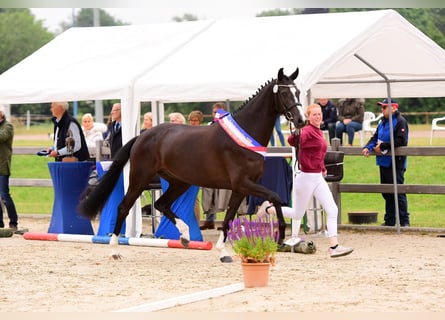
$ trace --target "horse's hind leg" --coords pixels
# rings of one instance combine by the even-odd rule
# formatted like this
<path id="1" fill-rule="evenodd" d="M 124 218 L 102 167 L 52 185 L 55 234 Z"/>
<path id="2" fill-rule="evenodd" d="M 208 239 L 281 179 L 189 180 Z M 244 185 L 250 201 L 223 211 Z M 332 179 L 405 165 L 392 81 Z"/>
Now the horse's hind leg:
<path id="1" fill-rule="evenodd" d="M 132 186 L 130 185 L 125 196 L 119 205 L 116 212 L 118 212 L 116 222 L 113 233 L 109 242 L 111 249 L 110 259 L 117 260 L 123 259 L 118 250 L 118 237 L 124 221 L 128 215 L 129 211 L 134 204 L 138 197 L 140 196 L 144 189 L 142 186 Z"/>

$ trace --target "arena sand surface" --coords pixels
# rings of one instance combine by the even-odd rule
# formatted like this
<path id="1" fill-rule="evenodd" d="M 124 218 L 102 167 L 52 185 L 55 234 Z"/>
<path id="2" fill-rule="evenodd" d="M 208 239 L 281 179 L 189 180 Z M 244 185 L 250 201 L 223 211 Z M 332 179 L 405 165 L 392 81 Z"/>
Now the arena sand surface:
<path id="1" fill-rule="evenodd" d="M 272 268 L 268 287 L 261 288 L 246 288 L 241 291 L 214 298 L 161 310 L 160 313 L 219 312 L 429 312 L 443 312 L 445 308 L 445 239 L 432 232 L 418 232 L 374 231 L 340 230 L 339 238 L 342 244 L 356 248 L 350 256 L 333 259 L 327 255 L 328 239 L 314 235 L 305 236 L 315 242 L 318 250 L 315 254 L 278 253 L 276 266 Z M 237 257 L 234 263 L 224 264 L 219 262 L 219 252 L 214 248 L 210 250 L 194 250 L 131 246 L 119 246 L 124 259 L 120 261 L 109 261 L 108 256 L 110 251 L 107 245 L 82 243 L 26 240 L 19 234 L 9 238 L 0 238 L 0 273 L 1 277 L 0 298 L 0 311 L 5 312 L 106 312 L 119 310 L 161 300 L 235 284 L 242 282 L 242 271 Z M 19 218 L 20 228 L 28 228 L 30 232 L 47 232 L 50 217 L 29 217 L 25 215 Z M 215 242 L 219 233 L 215 230 L 207 230 L 202 232 L 205 240 Z M 144 219 L 144 229 L 151 230 L 148 220 Z"/>

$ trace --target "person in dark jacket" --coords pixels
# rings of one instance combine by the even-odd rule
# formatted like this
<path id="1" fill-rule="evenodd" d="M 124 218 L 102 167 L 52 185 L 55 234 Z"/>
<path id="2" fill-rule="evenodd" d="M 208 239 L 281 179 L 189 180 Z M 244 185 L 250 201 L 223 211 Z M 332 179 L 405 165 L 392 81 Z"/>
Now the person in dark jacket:
<path id="1" fill-rule="evenodd" d="M 14 133 L 14 129 L 12 124 L 6 120 L 5 111 L 4 107 L 0 105 L 0 201 L 3 201 L 5 207 L 9 218 L 9 227 L 15 231 L 17 230 L 18 218 L 15 205 L 9 191 L 9 179 L 11 171 L 12 147 Z M 4 228 L 2 204 L 0 206 L 0 228 Z"/>
<path id="2" fill-rule="evenodd" d="M 121 148 L 122 146 L 122 139 L 121 116 L 121 103 L 114 103 L 110 114 L 112 121 L 107 130 L 108 134 L 105 140 L 109 143 L 110 147 L 111 159 L 113 160 L 114 157 Z"/>
<path id="3" fill-rule="evenodd" d="M 394 139 L 394 147 L 407 146 L 408 142 L 408 134 L 409 130 L 407 121 L 398 110 L 399 106 L 395 99 L 391 99 L 392 115 L 392 130 L 390 128 L 388 101 L 389 100 L 385 99 L 378 103 L 381 107 L 384 116 L 378 125 L 376 131 L 362 150 L 362 154 L 366 157 L 369 157 L 370 150 L 376 152 L 376 163 L 380 169 L 380 180 L 381 184 L 393 184 L 392 160 L 392 156 L 386 155 L 391 148 L 390 139 L 390 132 L 393 131 Z M 393 193 L 383 193 L 382 195 L 385 200 L 385 207 L 384 226 L 394 226 L 396 222 L 395 209 L 395 197 Z M 397 198 L 399 211 L 400 223 L 401 227 L 409 227 L 410 223 L 407 199 L 406 194 L 399 193 Z M 398 184 L 404 184 L 404 174 L 406 170 L 407 160 L 407 156 L 395 156 L 395 161 L 396 179 Z"/>
<path id="4" fill-rule="evenodd" d="M 340 144 L 343 145 L 343 132 L 346 132 L 348 137 L 348 146 L 352 146 L 354 138 L 355 132 L 362 130 L 362 125 L 364 117 L 364 106 L 365 100 L 361 98 L 348 98 L 346 99 L 340 99 L 337 106 L 338 110 L 338 121 L 336 125 L 336 138 L 340 138 Z"/>
<path id="5" fill-rule="evenodd" d="M 53 115 L 52 121 L 54 122 L 54 143 L 53 147 L 48 149 L 48 156 L 54 157 L 56 161 L 62 161 L 62 159 L 68 156 L 76 157 L 80 161 L 85 161 L 89 159 L 89 152 L 83 132 L 79 123 L 68 111 L 69 106 L 68 102 L 51 102 L 51 111 Z M 70 135 L 74 141 L 74 146 L 72 155 L 66 145 L 66 140 Z"/>
<path id="6" fill-rule="evenodd" d="M 320 105 L 322 109 L 323 119 L 320 128 L 322 131 L 327 130 L 329 135 L 329 144 L 333 138 L 335 138 L 336 124 L 338 119 L 337 114 L 337 108 L 335 104 L 327 98 L 319 98 L 318 100 L 318 104 Z"/>

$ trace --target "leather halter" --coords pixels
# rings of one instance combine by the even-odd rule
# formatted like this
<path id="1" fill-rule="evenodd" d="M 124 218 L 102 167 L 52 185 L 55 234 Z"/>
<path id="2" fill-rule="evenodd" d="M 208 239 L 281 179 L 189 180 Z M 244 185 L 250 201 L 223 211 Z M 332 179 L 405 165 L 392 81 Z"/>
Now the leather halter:
<path id="1" fill-rule="evenodd" d="M 276 83 L 273 87 L 273 92 L 278 98 L 280 104 L 284 107 L 285 111 L 284 115 L 289 122 L 293 121 L 293 117 L 290 111 L 292 108 L 296 107 L 296 108 L 300 107 L 299 111 L 302 116 L 302 109 L 301 111 L 302 104 L 299 102 L 297 102 L 289 106 L 288 106 L 284 103 L 280 94 L 279 93 L 279 87 L 293 88 L 297 89 L 296 85 L 292 84 L 288 85 L 280 85 Z M 289 125 L 290 133 L 295 135 L 295 147 L 294 145 L 295 151 L 296 164 L 299 172 L 300 169 L 299 157 L 300 145 L 300 129 L 296 129 L 296 132 L 292 132 L 291 124 L 289 123 Z"/>
<path id="2" fill-rule="evenodd" d="M 293 117 L 290 111 L 292 108 L 302 106 L 301 102 L 297 102 L 289 106 L 288 106 L 284 103 L 280 94 L 279 93 L 279 87 L 293 88 L 297 89 L 296 85 L 293 84 L 289 85 L 281 85 L 276 83 L 273 87 L 273 92 L 276 96 L 274 97 L 278 97 L 279 103 L 284 107 L 285 111 L 284 115 L 288 121 L 293 121 Z M 300 109 L 299 112 L 301 112 Z"/>

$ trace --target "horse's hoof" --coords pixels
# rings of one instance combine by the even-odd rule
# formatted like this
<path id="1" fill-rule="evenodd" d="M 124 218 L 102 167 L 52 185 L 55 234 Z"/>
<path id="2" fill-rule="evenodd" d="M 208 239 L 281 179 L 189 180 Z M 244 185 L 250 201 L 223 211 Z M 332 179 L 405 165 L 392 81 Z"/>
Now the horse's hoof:
<path id="1" fill-rule="evenodd" d="M 187 249 L 189 245 L 190 241 L 187 239 L 183 238 L 179 239 L 181 240 L 181 243 L 184 247 L 185 248 Z"/>
<path id="2" fill-rule="evenodd" d="M 224 256 L 220 258 L 220 261 L 223 263 L 232 263 L 233 261 L 232 257 L 228 256 Z"/>
<path id="3" fill-rule="evenodd" d="M 118 254 L 114 254 L 110 256 L 109 259 L 110 260 L 116 261 L 118 260 L 122 260 L 122 255 Z"/>

